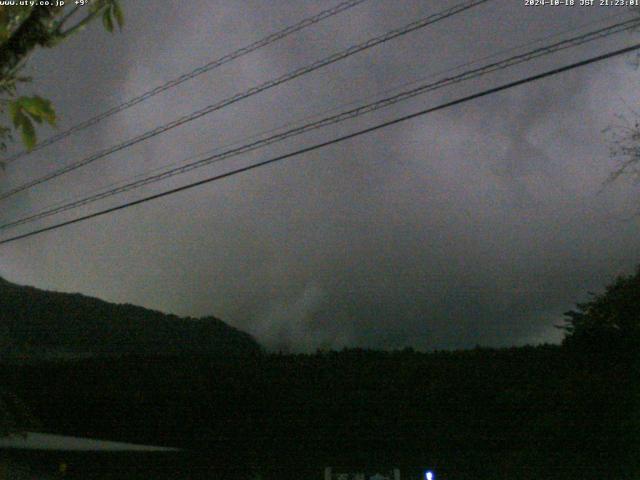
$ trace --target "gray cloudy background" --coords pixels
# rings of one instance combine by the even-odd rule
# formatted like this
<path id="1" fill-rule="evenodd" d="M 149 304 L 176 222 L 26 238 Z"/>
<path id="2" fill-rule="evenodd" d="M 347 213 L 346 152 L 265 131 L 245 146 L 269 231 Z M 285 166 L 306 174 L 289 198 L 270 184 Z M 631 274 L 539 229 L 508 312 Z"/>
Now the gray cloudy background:
<path id="1" fill-rule="evenodd" d="M 639 103 L 639 73 L 631 64 L 632 57 L 618 58 L 452 108 L 273 165 L 103 217 L 2 246 L 2 276 L 14 282 L 136 304 L 182 315 L 214 315 L 252 334 L 267 347 L 300 350 L 347 346 L 434 349 L 558 342 L 562 334 L 552 326 L 588 291 L 599 291 L 616 275 L 631 272 L 640 260 L 639 219 L 625 220 L 638 208 L 638 188 L 631 183 L 619 183 L 598 194 L 603 180 L 614 167 L 602 129 L 619 122 L 618 113 L 630 118 Z M 271 129 L 363 99 L 372 100 L 382 92 L 518 45 L 518 52 L 537 46 L 533 40 L 572 29 L 590 30 L 631 14 L 621 7 L 524 7 L 524 0 L 496 0 L 243 101 L 5 201 L 1 215 L 3 221 L 84 194 Z M 336 3 L 327 0 L 123 1 L 127 25 L 122 33 L 110 35 L 97 23 L 63 46 L 33 54 L 30 71 L 36 80 L 30 89 L 53 100 L 62 129 Z M 457 3 L 443 0 L 373 0 L 188 82 L 8 167 L 0 183 L 3 189 L 16 185 L 377 34 Z M 379 112 L 43 221 L 43 226 L 295 149 L 513 79 L 639 41 L 638 33 L 621 35 L 410 100 Z M 34 224 L 4 234 L 28 231 Z"/>

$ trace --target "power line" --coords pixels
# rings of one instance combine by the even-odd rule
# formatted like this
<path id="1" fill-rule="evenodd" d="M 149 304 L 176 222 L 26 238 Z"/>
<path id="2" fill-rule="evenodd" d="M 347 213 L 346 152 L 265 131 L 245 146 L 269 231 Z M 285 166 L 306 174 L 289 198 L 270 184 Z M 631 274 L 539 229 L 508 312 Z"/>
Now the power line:
<path id="1" fill-rule="evenodd" d="M 360 52 L 401 36 L 405 35 L 484 3 L 491 0 L 472 0 L 428 16 L 348 48 L 286 74 L 199 110 L 156 128 L 124 142 L 68 165 L 37 179 L 33 180 L 0 194 L 1 201 L 20 192 L 53 179 L 87 165 L 106 156 L 124 149 L 218 110 L 251 96 L 262 92 Z"/>
<path id="2" fill-rule="evenodd" d="M 300 122 L 318 118 L 346 107 L 361 103 L 366 100 L 379 97 L 383 95 L 398 91 L 399 89 L 417 84 L 428 79 L 459 70 L 462 68 L 478 64 L 483 61 L 498 57 L 504 54 L 520 50 L 525 47 L 581 30 L 582 28 L 605 22 L 614 18 L 628 16 L 628 12 L 609 15 L 553 34 L 535 38 L 526 42 L 484 56 L 473 60 L 467 61 L 407 82 L 401 82 L 372 94 L 303 117 L 295 121 L 290 121 L 275 127 L 241 137 L 227 143 L 190 156 L 181 160 L 158 166 L 148 170 L 132 175 L 131 180 L 146 178 L 155 172 L 186 163 L 199 157 L 212 154 L 257 138 L 292 127 Z M 38 211 L 34 215 L 60 213 L 51 211 L 60 207 L 67 206 L 74 208 L 69 202 L 83 201 L 100 193 L 110 193 L 113 188 L 128 186 L 130 180 L 122 179 L 99 188 L 76 195 L 72 198 L 58 201 L 46 209 Z M 11 224 L 0 225 L 0 229 L 12 226 Z M 85 197 L 88 193 L 91 197 Z"/>
<path id="3" fill-rule="evenodd" d="M 236 169 L 163 192 L 145 197 L 73 219 L 2 240 L 0 241 L 0 245 L 12 242 L 107 214 L 200 186 L 290 158 L 335 144 L 437 111 L 441 110 L 525 84 L 604 60 L 640 49 L 640 43 L 551 70 L 508 83 L 426 109 L 385 122 L 342 136 L 247 166 Z"/>
<path id="4" fill-rule="evenodd" d="M 634 28 L 640 25 L 640 19 L 633 19 L 589 32 L 501 60 L 493 63 L 408 90 L 313 122 L 244 145 L 211 155 L 197 161 L 142 178 L 90 196 L 49 208 L 43 211 L 0 225 L 1 230 L 28 223 L 85 205 L 156 182 L 232 157 L 246 153 L 301 134 L 363 115 L 431 91 L 472 79 L 566 49 L 580 45 Z"/>
<path id="5" fill-rule="evenodd" d="M 350 0 L 341 3 L 330 9 L 325 10 L 311 17 L 306 18 L 299 22 L 267 36 L 255 42 L 234 51 L 167 82 L 115 106 L 99 114 L 73 126 L 38 143 L 32 150 L 19 152 L 6 159 L 4 163 L 9 164 L 20 158 L 28 155 L 47 146 L 55 143 L 67 137 L 76 132 L 86 129 L 115 114 L 132 107 L 156 95 L 221 66 L 245 55 L 276 42 L 303 29 L 313 25 L 325 19 L 329 18 L 363 3 L 368 0 Z"/>

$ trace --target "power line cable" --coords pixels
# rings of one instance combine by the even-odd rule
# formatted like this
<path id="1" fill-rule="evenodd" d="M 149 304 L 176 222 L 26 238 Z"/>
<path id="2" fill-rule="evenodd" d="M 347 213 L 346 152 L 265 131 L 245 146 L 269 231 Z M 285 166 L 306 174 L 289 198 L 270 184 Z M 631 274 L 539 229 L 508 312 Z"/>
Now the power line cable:
<path id="1" fill-rule="evenodd" d="M 336 53 L 286 74 L 199 110 L 116 145 L 54 171 L 37 179 L 33 180 L 0 194 L 1 201 L 20 192 L 53 179 L 87 165 L 110 154 L 117 152 L 189 122 L 214 112 L 248 97 L 257 94 L 341 60 L 350 56 L 388 41 L 407 34 L 467 10 L 491 0 L 472 0 L 413 22 Z"/>
<path id="2" fill-rule="evenodd" d="M 639 18 L 619 23 L 529 51 L 450 77 L 446 77 L 433 83 L 426 84 L 368 104 L 327 117 L 245 145 L 208 156 L 200 160 L 153 175 L 77 200 L 58 206 L 0 225 L 1 230 L 28 223 L 91 203 L 184 173 L 232 157 L 237 156 L 304 133 L 360 116 L 434 90 L 475 78 L 547 55 L 603 38 L 637 27 L 640 23 Z"/>
<path id="3" fill-rule="evenodd" d="M 0 241 L 0 245 L 5 244 L 101 216 L 193 188 L 239 174 L 332 145 L 431 113 L 519 86 L 617 56 L 632 52 L 640 49 L 640 43 L 551 70 L 508 83 L 432 107 L 388 121 L 345 135 L 247 166 L 239 168 L 166 191 L 145 197 L 106 209 L 8 238 Z"/>
<path id="4" fill-rule="evenodd" d="M 553 34 L 535 38 L 524 43 L 519 44 L 470 61 L 463 62 L 451 67 L 419 77 L 407 82 L 401 82 L 372 94 L 347 102 L 332 107 L 274 127 L 237 138 L 227 143 L 190 156 L 181 160 L 162 165 L 133 175 L 132 179 L 139 179 L 158 171 L 183 164 L 204 155 L 209 155 L 254 139 L 289 128 L 301 122 L 311 120 L 345 108 L 389 93 L 396 92 L 402 88 L 417 84 L 423 81 L 470 66 L 475 65 L 485 60 L 498 57 L 504 54 L 519 50 L 525 47 L 568 34 L 580 30 L 585 27 L 623 16 L 628 16 L 628 12 L 614 14 L 567 29 Z M 59 201 L 53 204 L 50 208 L 56 207 L 73 200 L 77 200 L 88 194 L 94 194 L 113 187 L 125 185 L 131 179 L 122 179 L 84 193 L 76 195 L 72 198 Z"/>
<path id="5" fill-rule="evenodd" d="M 48 207 L 53 208 L 64 205 L 69 202 L 82 199 L 88 194 L 94 195 L 100 192 L 106 192 L 115 187 L 125 185 L 132 180 L 139 179 L 161 170 L 183 164 L 204 155 L 209 155 L 254 139 L 289 128 L 301 122 L 317 118 L 376 97 L 398 91 L 402 88 L 417 84 L 423 81 L 470 66 L 475 65 L 485 60 L 498 57 L 504 54 L 519 50 L 525 47 L 568 34 L 599 23 L 624 16 L 628 16 L 628 12 L 614 14 L 570 28 L 554 34 L 536 38 L 509 48 L 469 61 L 405 82 L 397 83 L 393 86 L 379 91 L 372 95 L 368 95 L 295 120 L 287 122 L 278 126 L 237 138 L 232 141 L 208 150 L 191 155 L 184 159 L 166 164 L 135 174 L 129 179 L 123 179 L 84 193 L 76 195 L 72 198 L 59 201 Z M 36 213 L 44 213 L 45 209 Z"/>
<path id="6" fill-rule="evenodd" d="M 348 0 L 333 7 L 269 35 L 255 42 L 234 51 L 167 82 L 115 106 L 99 114 L 73 126 L 38 143 L 32 150 L 19 152 L 7 158 L 4 163 L 9 164 L 20 158 L 28 155 L 47 146 L 55 143 L 67 137 L 76 132 L 86 129 L 115 114 L 132 107 L 156 95 L 221 66 L 243 56 L 276 42 L 301 30 L 359 5 L 368 0 Z"/>
<path id="7" fill-rule="evenodd" d="M 187 165 L 166 171 L 160 174 L 146 177 L 141 180 L 125 184 L 113 189 L 109 190 L 66 204 L 56 205 L 49 209 L 15 221 L 7 224 L 0 225 L 0 229 L 4 229 L 33 221 L 59 213 L 152 183 L 234 156 L 242 154 L 305 132 L 362 115 L 423 93 L 479 76 L 564 49 L 572 47 L 633 28 L 638 25 L 640 21 L 636 19 L 618 24 L 591 32 L 497 62 L 453 77 L 447 78 L 431 84 L 421 86 L 415 89 L 332 116 L 243 146 L 239 148 L 230 150 Z"/>

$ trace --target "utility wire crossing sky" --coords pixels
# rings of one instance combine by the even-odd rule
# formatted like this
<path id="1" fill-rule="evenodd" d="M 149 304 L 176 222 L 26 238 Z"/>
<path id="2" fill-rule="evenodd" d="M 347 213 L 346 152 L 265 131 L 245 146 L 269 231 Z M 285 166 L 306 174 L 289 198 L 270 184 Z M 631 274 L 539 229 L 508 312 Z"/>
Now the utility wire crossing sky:
<path id="1" fill-rule="evenodd" d="M 242 154 L 305 132 L 362 115 L 430 91 L 483 75 L 562 50 L 636 28 L 640 25 L 640 20 L 633 19 L 587 33 L 496 62 L 466 72 L 415 88 L 369 104 L 319 120 L 255 142 L 201 159 L 195 162 L 121 186 L 117 188 L 7 223 L 0 225 L 0 230 L 28 223 L 90 203 L 155 182 L 237 155 Z M 52 230 L 73 222 L 64 222 L 58 225 L 36 230 L 27 234 L 6 239 L 12 241 L 34 234 Z M 636 49 L 629 50 L 623 49 L 611 56 L 616 56 Z M 94 218 L 103 212 L 94 215 L 82 217 L 82 219 Z M 593 61 L 598 61 L 611 57 L 599 56 Z M 166 194 L 153 195 L 150 199 L 160 198 Z M 435 110 L 423 111 L 423 114 L 442 109 L 435 106 Z M 169 191 L 174 193 L 186 189 L 182 188 Z M 199 181 L 188 186 L 201 185 Z M 592 62 L 576 64 L 582 66 Z M 544 73 L 542 77 L 529 77 L 536 79 L 545 77 Z M 252 168 L 246 168 L 236 172 L 245 171 Z M 110 208 L 106 213 L 116 211 Z M 331 141 L 323 145 L 335 143 Z M 132 206 L 129 201 L 126 206 Z M 231 175 L 225 174 L 223 178 Z M 575 68 L 569 65 L 569 69 Z"/>
<path id="2" fill-rule="evenodd" d="M 130 147 L 138 143 L 149 139 L 175 128 L 229 106 L 239 101 L 270 89 L 349 57 L 363 51 L 430 25 L 491 0 L 472 0 L 413 22 L 401 28 L 390 31 L 380 36 L 331 55 L 294 71 L 227 98 L 187 115 L 112 147 L 68 165 L 60 169 L 0 194 L 1 201 L 27 189 L 51 180 L 85 166 L 109 155 Z"/>
<path id="3" fill-rule="evenodd" d="M 117 211 L 133 206 L 170 195 L 235 175 L 325 147 L 347 140 L 421 116 L 489 95 L 518 86 L 611 58 L 629 53 L 640 49 L 640 43 L 605 54 L 597 56 L 575 63 L 503 85 L 433 107 L 380 124 L 340 137 L 293 152 L 263 161 L 255 164 L 198 181 L 187 185 L 111 208 L 81 217 L 0 241 L 0 245 L 32 236 Z"/>

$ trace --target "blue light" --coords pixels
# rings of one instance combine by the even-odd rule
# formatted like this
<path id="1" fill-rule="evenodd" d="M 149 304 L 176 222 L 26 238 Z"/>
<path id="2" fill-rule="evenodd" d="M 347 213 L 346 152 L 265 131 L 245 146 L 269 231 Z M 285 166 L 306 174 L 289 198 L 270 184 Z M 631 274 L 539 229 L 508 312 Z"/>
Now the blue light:
<path id="1" fill-rule="evenodd" d="M 425 473 L 425 480 L 434 480 L 435 478 L 435 476 L 432 471 L 428 471 L 426 472 Z"/>

